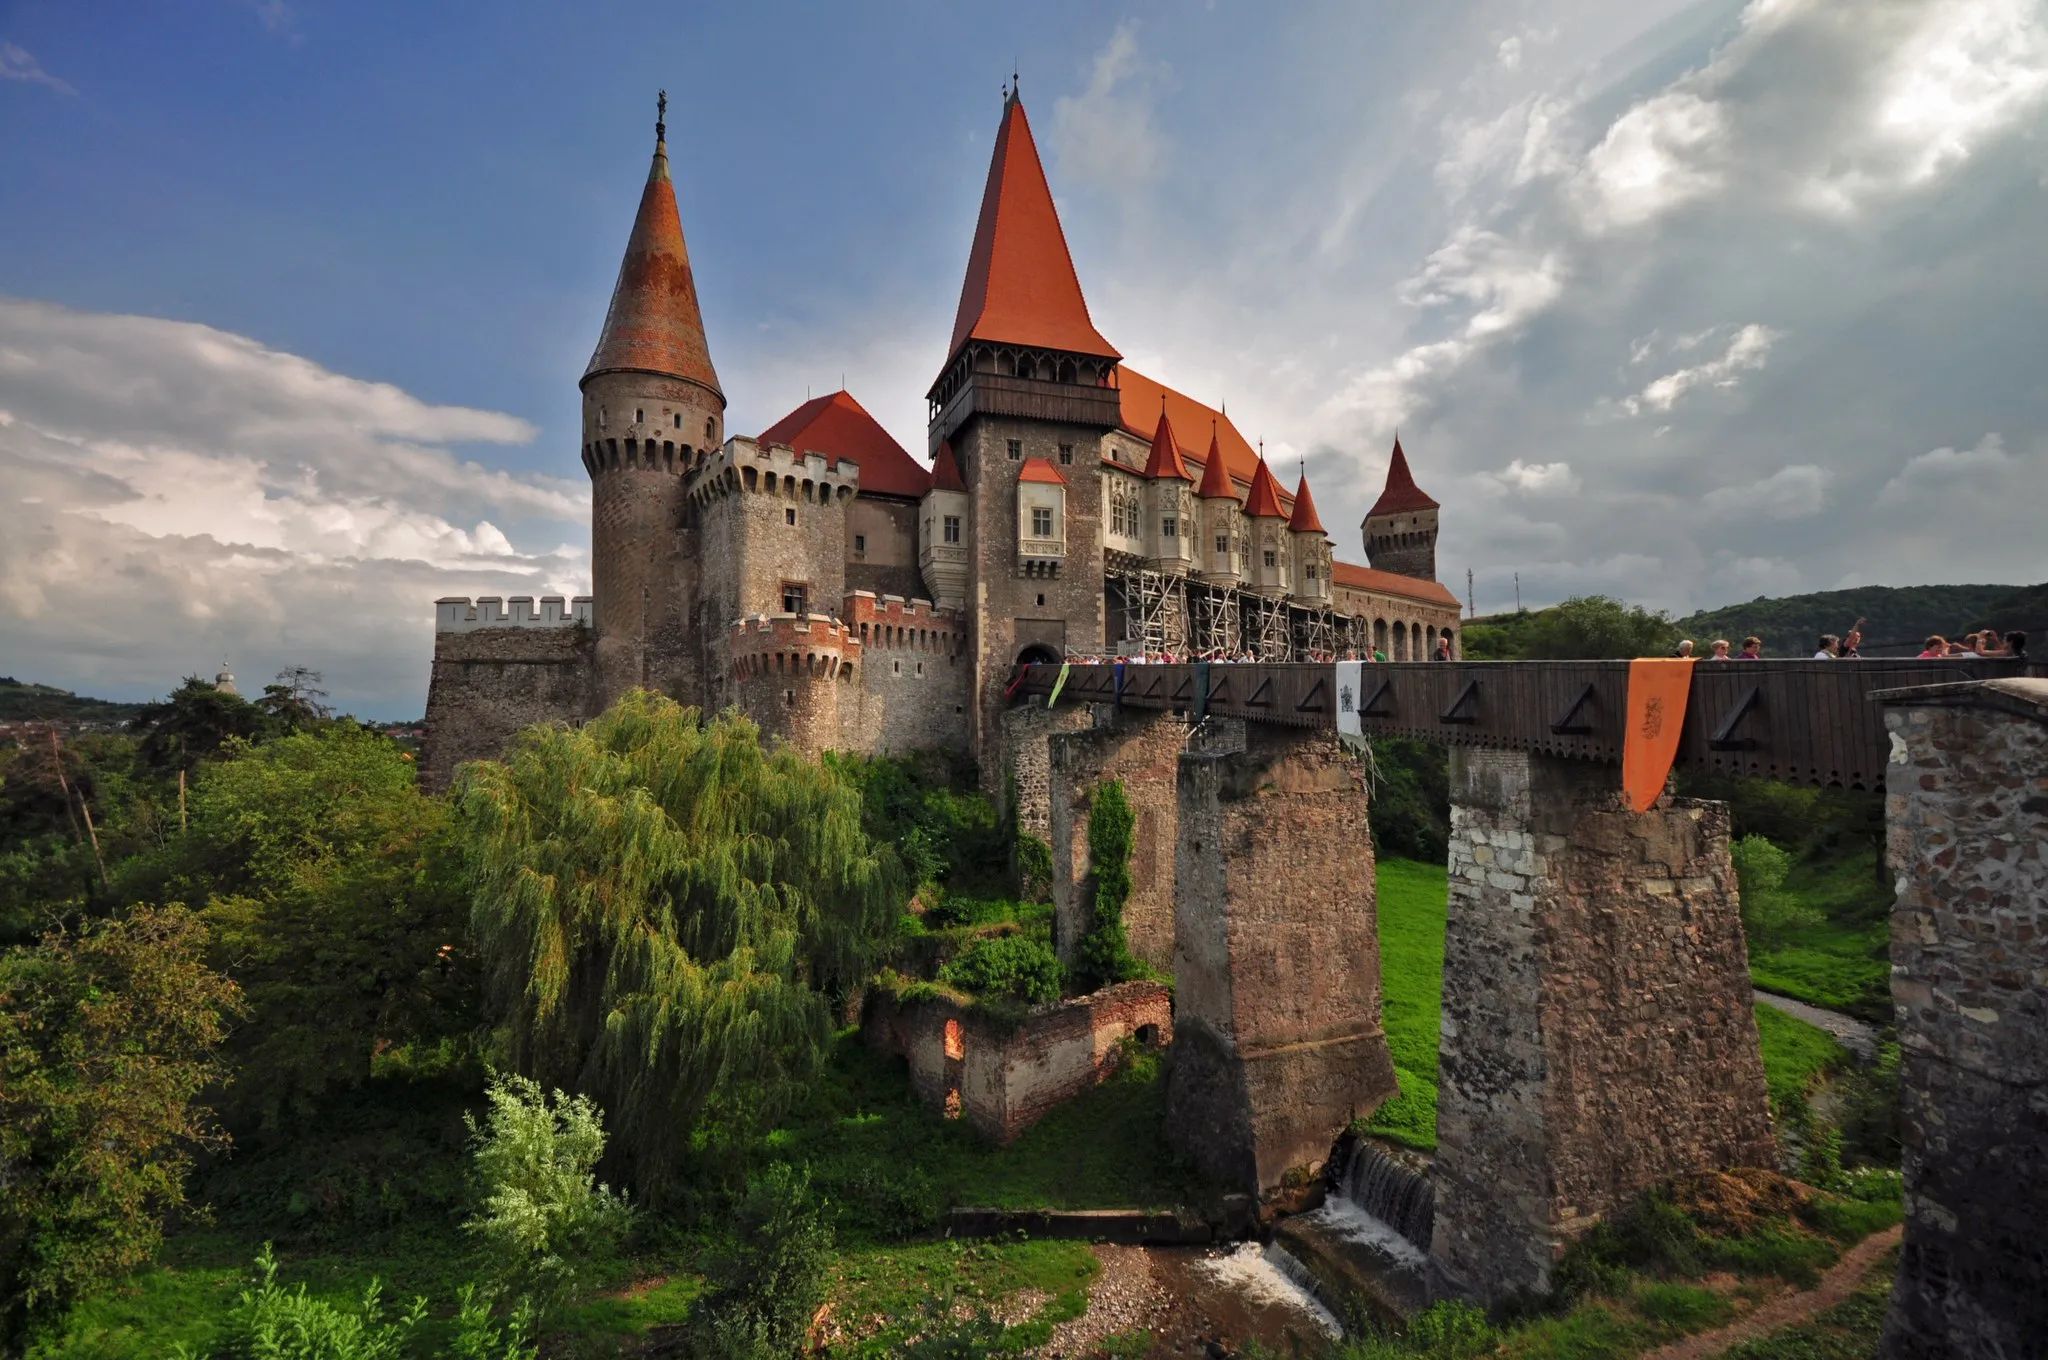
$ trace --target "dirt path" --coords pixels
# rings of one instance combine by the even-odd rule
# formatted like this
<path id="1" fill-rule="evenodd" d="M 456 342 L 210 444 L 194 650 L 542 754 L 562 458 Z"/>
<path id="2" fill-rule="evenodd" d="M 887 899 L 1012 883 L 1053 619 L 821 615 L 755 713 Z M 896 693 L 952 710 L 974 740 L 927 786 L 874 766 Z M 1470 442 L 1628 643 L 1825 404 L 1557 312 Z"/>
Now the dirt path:
<path id="1" fill-rule="evenodd" d="M 1878 1029 L 1866 1022 L 1848 1015 L 1819 1007 L 1791 998 L 1753 988 L 1754 1000 L 1825 1030 L 1853 1054 L 1859 1062 L 1867 1064 L 1875 1060 L 1879 1045 Z"/>
<path id="2" fill-rule="evenodd" d="M 1901 1242 L 1902 1226 L 1896 1226 L 1868 1237 L 1845 1253 L 1814 1288 L 1782 1295 L 1763 1304 L 1747 1317 L 1719 1330 L 1690 1337 L 1647 1354 L 1640 1360 L 1704 1360 L 1717 1356 L 1738 1343 L 1759 1339 L 1778 1329 L 1806 1319 L 1847 1299 L 1860 1286 L 1874 1262 Z"/>

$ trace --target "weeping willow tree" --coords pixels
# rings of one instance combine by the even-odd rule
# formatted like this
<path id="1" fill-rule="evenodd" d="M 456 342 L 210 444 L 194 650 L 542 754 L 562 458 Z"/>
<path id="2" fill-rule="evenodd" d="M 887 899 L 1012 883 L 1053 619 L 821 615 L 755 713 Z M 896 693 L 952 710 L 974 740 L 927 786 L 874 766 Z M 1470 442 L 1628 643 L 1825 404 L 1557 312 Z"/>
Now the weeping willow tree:
<path id="1" fill-rule="evenodd" d="M 522 735 L 506 762 L 469 766 L 458 795 L 475 887 L 473 923 L 495 1012 L 506 1023 L 513 1064 L 543 1084 L 592 1096 L 606 1112 L 621 1170 L 657 1202 L 692 1158 L 727 1156 L 803 1088 L 816 1069 L 832 1030 L 832 1003 L 866 975 L 905 903 L 904 878 L 892 849 L 871 844 L 862 830 L 860 794 L 836 774 L 784 748 L 765 749 L 756 726 L 734 714 L 703 723 L 697 711 L 637 690 L 583 729 L 533 728 Z"/>

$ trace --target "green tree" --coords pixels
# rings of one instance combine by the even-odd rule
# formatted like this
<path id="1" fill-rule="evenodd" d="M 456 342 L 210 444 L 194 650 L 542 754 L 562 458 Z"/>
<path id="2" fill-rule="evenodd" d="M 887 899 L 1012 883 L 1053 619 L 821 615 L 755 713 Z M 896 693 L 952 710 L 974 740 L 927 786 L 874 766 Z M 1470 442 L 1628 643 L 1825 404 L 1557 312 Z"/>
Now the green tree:
<path id="1" fill-rule="evenodd" d="M 1740 910 L 1749 942 L 1759 950 L 1782 948 L 1796 931 L 1820 923 L 1821 914 L 1805 907 L 1782 890 L 1791 865 L 1788 853 L 1761 835 L 1748 834 L 1732 842 L 1731 855 L 1739 879 Z"/>
<path id="2" fill-rule="evenodd" d="M 239 997 L 232 982 L 205 966 L 202 923 L 180 908 L 139 908 L 128 919 L 96 922 L 75 933 L 52 931 L 35 946 L 0 954 L 0 1348 L 17 1339 L 30 1319 L 55 1312 L 83 1290 L 148 1260 L 160 1241 L 164 1216 L 183 1204 L 192 1150 L 224 1143 L 197 1096 L 221 1075 L 216 1052 Z"/>
<path id="3" fill-rule="evenodd" d="M 130 725 L 141 737 L 143 758 L 160 769 L 191 769 L 233 739 L 254 740 L 276 733 L 278 721 L 257 704 L 217 689 L 212 682 L 190 675 L 166 699 L 143 706 Z"/>
<path id="4" fill-rule="evenodd" d="M 631 1222 L 632 1211 L 625 1197 L 597 1181 L 594 1170 L 607 1142 L 600 1110 L 588 1099 L 556 1092 L 552 1102 L 535 1082 L 515 1074 L 497 1074 L 487 1090 L 488 1113 L 482 1123 L 468 1116 L 481 1209 L 463 1227 L 480 1240 L 504 1281 L 545 1316 L 570 1295 L 583 1265 L 612 1257 Z"/>
<path id="5" fill-rule="evenodd" d="M 1671 654 L 1678 637 L 1668 617 L 1603 595 L 1570 598 L 1536 615 L 1524 647 L 1524 659 L 1620 659 Z"/>
<path id="6" fill-rule="evenodd" d="M 729 1155 L 813 1078 L 831 1034 L 834 1001 L 867 976 L 908 897 L 896 856 L 863 832 L 860 794 L 831 769 L 808 762 L 786 747 L 764 748 L 757 727 L 731 713 L 710 722 L 659 696 L 636 690 L 584 728 L 538 727 L 523 733 L 506 762 L 467 766 L 459 796 L 464 837 L 475 881 L 473 928 L 484 958 L 491 1003 L 505 1024 L 513 1063 L 545 1084 L 592 1095 L 613 1119 L 614 1151 L 643 1197 L 663 1198 L 690 1154 Z"/>
<path id="7" fill-rule="evenodd" d="M 751 1183 L 733 1212 L 729 1237 L 712 1253 L 706 1268 L 706 1289 L 693 1308 L 689 1324 L 694 1354 L 712 1360 L 782 1360 L 799 1352 L 812 1317 L 825 1298 L 827 1268 L 834 1240 L 825 1204 L 810 1194 L 808 1173 L 778 1162 Z"/>
<path id="8" fill-rule="evenodd" d="M 1139 974 L 1141 967 L 1130 953 L 1123 912 L 1132 887 L 1130 864 L 1134 848 L 1135 816 L 1121 781 L 1111 777 L 1098 785 L 1089 816 L 1088 832 L 1094 890 L 1092 923 L 1075 947 L 1076 972 L 1091 990 L 1126 980 Z"/>

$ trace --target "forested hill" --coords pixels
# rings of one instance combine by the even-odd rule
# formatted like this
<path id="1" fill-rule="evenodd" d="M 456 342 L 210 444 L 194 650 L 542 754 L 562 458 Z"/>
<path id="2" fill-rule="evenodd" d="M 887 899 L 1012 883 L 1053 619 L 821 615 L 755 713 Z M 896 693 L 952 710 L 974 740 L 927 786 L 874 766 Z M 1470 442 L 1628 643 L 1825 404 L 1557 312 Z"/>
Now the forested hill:
<path id="1" fill-rule="evenodd" d="M 30 721 L 51 720 L 61 723 L 92 723 L 121 724 L 131 720 L 142 706 L 138 704 L 114 702 L 79 696 L 69 691 L 49 686 L 21 681 L 9 676 L 0 676 L 0 721 Z"/>
<path id="2" fill-rule="evenodd" d="M 1718 637 L 1737 643 L 1752 633 L 1764 639 L 1766 656 L 1809 655 L 1821 633 L 1844 634 L 1859 617 L 1864 618 L 1865 653 L 1900 654 L 1917 650 L 1923 638 L 1935 632 L 1950 638 L 1981 626 L 2024 629 L 2037 638 L 2048 623 L 2048 586 L 2016 587 L 2009 585 L 1933 585 L 1908 587 L 1871 586 L 1777 598 L 1764 598 L 1697 613 L 1675 622 L 1678 633 L 1704 643 Z"/>

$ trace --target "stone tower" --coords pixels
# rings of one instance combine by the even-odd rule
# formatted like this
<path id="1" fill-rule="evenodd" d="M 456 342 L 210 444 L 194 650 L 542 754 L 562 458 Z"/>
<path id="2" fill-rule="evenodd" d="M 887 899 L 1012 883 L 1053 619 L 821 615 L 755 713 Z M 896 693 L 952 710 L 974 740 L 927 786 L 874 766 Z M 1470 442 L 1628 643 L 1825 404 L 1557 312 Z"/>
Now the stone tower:
<path id="1" fill-rule="evenodd" d="M 1437 540 L 1439 504 L 1415 484 L 1397 434 L 1384 489 L 1362 523 L 1365 550 L 1372 568 L 1428 581 L 1436 581 L 1435 549 Z"/>
<path id="2" fill-rule="evenodd" d="M 1101 530 L 1102 436 L 1121 423 L 1119 393 L 1113 384 L 1120 353 L 1093 327 L 1021 101 L 1013 90 L 1005 101 L 946 363 L 929 394 L 931 452 L 948 443 L 958 464 L 968 503 L 966 597 L 976 620 L 970 641 L 972 746 L 986 783 L 995 779 L 1004 688 L 1018 659 L 1057 660 L 1065 650 L 1095 652 L 1103 647 L 1105 605 Z"/>
<path id="3" fill-rule="evenodd" d="M 697 586 L 698 556 L 694 521 L 687 522 L 683 483 L 689 468 L 723 443 L 724 397 L 710 358 L 666 153 L 664 117 L 658 117 L 652 163 L 598 344 L 581 381 L 583 460 L 593 482 L 592 537 L 596 659 L 595 705 L 601 708 L 626 689 L 645 685 L 694 704 L 706 699 L 701 640 L 691 636 L 690 605 Z"/>

